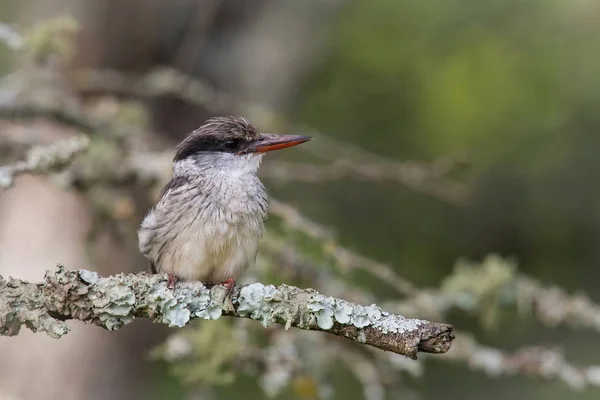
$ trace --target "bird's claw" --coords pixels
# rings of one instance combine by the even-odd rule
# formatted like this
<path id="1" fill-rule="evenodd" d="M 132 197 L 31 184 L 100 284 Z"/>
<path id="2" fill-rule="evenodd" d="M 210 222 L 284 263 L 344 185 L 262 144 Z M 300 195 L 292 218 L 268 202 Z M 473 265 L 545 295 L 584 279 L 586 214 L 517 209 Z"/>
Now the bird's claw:
<path id="1" fill-rule="evenodd" d="M 235 280 L 232 278 L 230 278 L 221 283 L 225 286 L 227 297 L 231 297 L 232 292 L 235 285 Z"/>
<path id="2" fill-rule="evenodd" d="M 174 290 L 176 282 L 177 282 L 178 278 L 174 275 L 170 273 L 168 275 L 168 280 L 167 287 L 172 290 Z"/>
<path id="3" fill-rule="evenodd" d="M 235 280 L 232 278 L 230 278 L 223 282 L 222 283 L 226 289 L 224 300 L 223 299 L 224 304 L 229 311 L 234 311 L 235 309 L 232 299 L 233 290 L 235 286 Z"/>

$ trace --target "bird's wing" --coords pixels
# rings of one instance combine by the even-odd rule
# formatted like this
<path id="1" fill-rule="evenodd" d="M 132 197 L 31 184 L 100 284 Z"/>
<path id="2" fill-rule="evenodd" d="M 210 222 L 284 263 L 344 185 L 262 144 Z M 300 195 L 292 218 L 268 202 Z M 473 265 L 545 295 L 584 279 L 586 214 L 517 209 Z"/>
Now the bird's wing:
<path id="1" fill-rule="evenodd" d="M 185 185 L 189 182 L 189 178 L 182 176 L 176 176 L 171 179 L 167 183 L 163 188 L 156 203 L 153 208 L 156 208 L 161 202 L 167 194 L 171 194 L 171 191 L 174 195 L 183 190 Z"/>
<path id="2" fill-rule="evenodd" d="M 158 236 L 162 226 L 166 223 L 177 219 L 177 215 L 172 215 L 181 212 L 176 205 L 181 202 L 173 201 L 173 197 L 184 195 L 186 191 L 186 184 L 189 180 L 185 177 L 176 176 L 171 179 L 163 188 L 157 201 L 144 218 L 138 231 L 139 247 L 141 253 L 147 256 L 157 244 L 156 241 L 161 240 Z M 155 270 L 157 265 L 151 265 L 151 269 Z"/>

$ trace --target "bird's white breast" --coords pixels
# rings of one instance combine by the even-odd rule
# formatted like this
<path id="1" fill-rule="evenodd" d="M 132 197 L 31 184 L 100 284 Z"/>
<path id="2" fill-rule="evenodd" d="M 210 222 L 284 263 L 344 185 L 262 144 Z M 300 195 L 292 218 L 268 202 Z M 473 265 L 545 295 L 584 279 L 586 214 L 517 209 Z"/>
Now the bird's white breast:
<path id="1" fill-rule="evenodd" d="M 198 280 L 208 283 L 219 283 L 229 278 L 237 278 L 255 259 L 258 247 L 258 242 L 263 233 L 268 203 L 267 195 L 263 186 L 252 171 L 216 169 L 207 174 L 193 176 L 187 175 L 180 179 L 182 183 L 167 191 L 159 202 L 144 220 L 139 231 L 139 242 L 141 252 L 152 261 L 159 272 L 173 274 L 184 280 Z"/>

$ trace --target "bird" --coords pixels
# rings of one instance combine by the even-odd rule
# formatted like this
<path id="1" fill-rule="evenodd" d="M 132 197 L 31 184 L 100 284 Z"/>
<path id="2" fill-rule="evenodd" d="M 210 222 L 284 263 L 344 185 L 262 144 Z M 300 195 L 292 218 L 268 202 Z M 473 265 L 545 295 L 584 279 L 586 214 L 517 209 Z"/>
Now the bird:
<path id="1" fill-rule="evenodd" d="M 205 284 L 224 284 L 229 297 L 237 279 L 255 262 L 260 239 L 263 235 L 268 214 L 269 199 L 265 188 L 257 175 L 263 157 L 265 153 L 298 145 L 309 141 L 312 137 L 300 135 L 260 133 L 248 119 L 234 115 L 208 118 L 202 126 L 192 132 L 177 145 L 172 163 L 172 176 L 163 188 L 156 202 L 144 217 L 138 230 L 138 243 L 141 254 L 150 261 L 150 271 L 155 274 L 167 274 L 167 286 L 173 290 L 178 281 L 199 281 Z"/>

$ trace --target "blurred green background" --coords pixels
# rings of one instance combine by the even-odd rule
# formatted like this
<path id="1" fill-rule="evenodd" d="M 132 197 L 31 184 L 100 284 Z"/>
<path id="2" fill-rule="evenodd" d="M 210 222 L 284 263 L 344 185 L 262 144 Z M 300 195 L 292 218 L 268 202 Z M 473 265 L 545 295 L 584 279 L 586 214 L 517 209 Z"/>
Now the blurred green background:
<path id="1" fill-rule="evenodd" d="M 430 160 L 458 150 L 469 149 L 472 163 L 462 178 L 474 181 L 475 192 L 468 207 L 453 207 L 400 188 L 384 185 L 323 185 L 314 195 L 328 194 L 325 202 L 314 209 L 320 221 L 329 220 L 345 238 L 364 251 L 409 267 L 401 273 L 423 284 L 435 284 L 458 256 L 480 258 L 491 251 L 519 257 L 522 269 L 548 282 L 556 282 L 571 290 L 581 288 L 594 292 L 595 267 L 598 263 L 598 189 L 593 181 L 600 165 L 597 154 L 600 94 L 600 47 L 597 42 L 599 7 L 592 2 L 528 1 L 381 1 L 355 3 L 341 14 L 328 41 L 330 51 L 309 78 L 292 112 L 296 120 L 308 123 L 329 134 L 356 143 L 375 152 L 400 159 Z M 293 194 L 310 192 L 311 184 Z M 363 236 L 375 226 L 375 235 Z"/>

